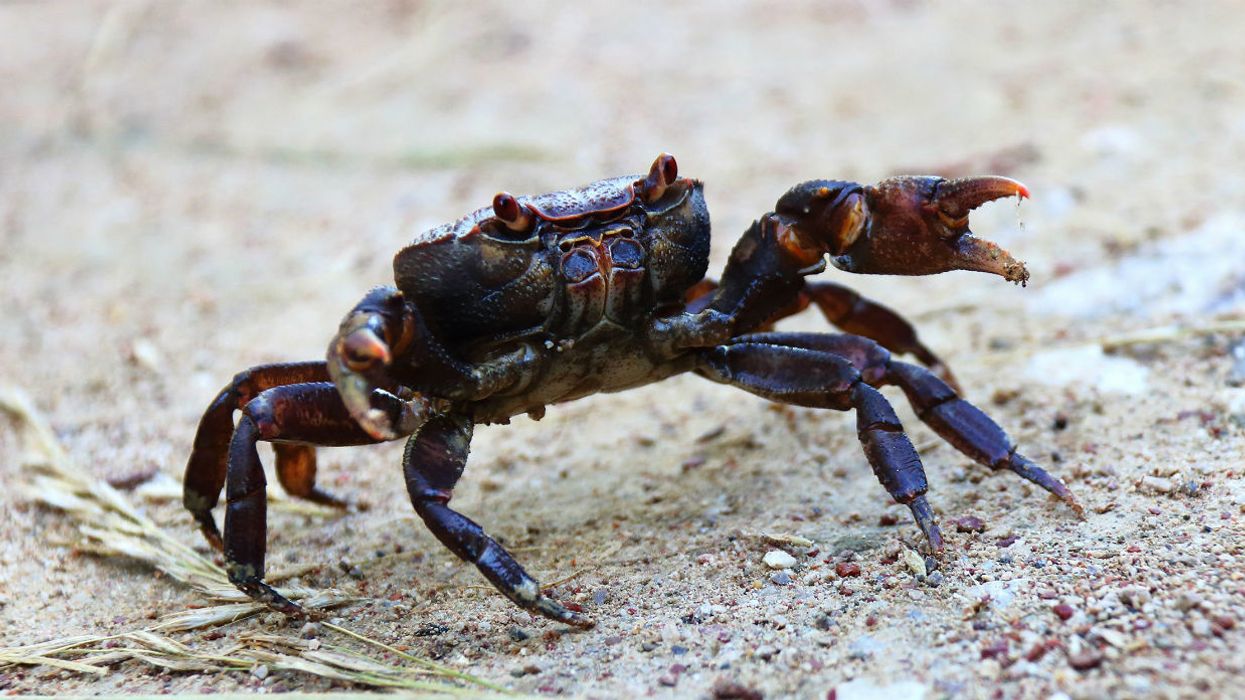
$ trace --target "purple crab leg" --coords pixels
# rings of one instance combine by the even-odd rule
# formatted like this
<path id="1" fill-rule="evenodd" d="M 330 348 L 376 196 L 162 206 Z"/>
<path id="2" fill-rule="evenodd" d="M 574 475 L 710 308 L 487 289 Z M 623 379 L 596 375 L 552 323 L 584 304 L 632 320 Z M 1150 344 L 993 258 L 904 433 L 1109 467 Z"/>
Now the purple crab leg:
<path id="1" fill-rule="evenodd" d="M 448 506 L 455 486 L 464 471 L 473 432 L 473 421 L 465 416 L 448 414 L 432 417 L 408 442 L 404 455 L 404 473 L 412 504 L 433 535 L 460 558 L 475 565 L 490 583 L 518 606 L 556 621 L 582 628 L 590 628 L 595 624 L 591 619 L 560 604 L 542 593 L 539 585 L 499 543 L 485 533 L 481 526 Z"/>

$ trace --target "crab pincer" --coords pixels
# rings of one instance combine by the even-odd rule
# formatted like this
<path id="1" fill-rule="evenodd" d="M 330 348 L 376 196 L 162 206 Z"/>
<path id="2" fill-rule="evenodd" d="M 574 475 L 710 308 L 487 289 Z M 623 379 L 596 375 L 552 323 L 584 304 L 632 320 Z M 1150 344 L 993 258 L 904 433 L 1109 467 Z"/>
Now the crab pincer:
<path id="1" fill-rule="evenodd" d="M 997 175 L 949 180 L 931 176 L 897 176 L 869 186 L 842 187 L 845 183 L 830 181 L 810 181 L 792 188 L 779 201 L 775 212 L 789 217 L 802 238 L 816 243 L 831 256 L 831 261 L 838 269 L 859 274 L 927 275 L 956 270 L 969 270 L 997 274 L 1012 282 L 1025 283 L 1030 276 L 1023 263 L 995 244 L 975 237 L 969 229 L 969 213 L 989 201 L 1012 196 L 1029 197 L 1028 189 L 1018 181 Z"/>

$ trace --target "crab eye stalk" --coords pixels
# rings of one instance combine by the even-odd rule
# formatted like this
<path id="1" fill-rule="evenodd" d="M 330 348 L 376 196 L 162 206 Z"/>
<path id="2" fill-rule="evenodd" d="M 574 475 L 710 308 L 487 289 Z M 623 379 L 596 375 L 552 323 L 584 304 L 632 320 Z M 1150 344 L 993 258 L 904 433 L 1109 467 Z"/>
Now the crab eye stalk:
<path id="1" fill-rule="evenodd" d="M 645 203 L 651 204 L 661 198 L 678 177 L 678 167 L 674 156 L 668 153 L 662 153 L 654 161 L 647 176 L 640 184 L 640 194 Z"/>
<path id="2" fill-rule="evenodd" d="M 511 194 L 503 191 L 498 193 L 493 199 L 493 208 L 496 219 L 512 232 L 521 233 L 529 231 L 534 221 L 526 206 L 522 204 Z"/>

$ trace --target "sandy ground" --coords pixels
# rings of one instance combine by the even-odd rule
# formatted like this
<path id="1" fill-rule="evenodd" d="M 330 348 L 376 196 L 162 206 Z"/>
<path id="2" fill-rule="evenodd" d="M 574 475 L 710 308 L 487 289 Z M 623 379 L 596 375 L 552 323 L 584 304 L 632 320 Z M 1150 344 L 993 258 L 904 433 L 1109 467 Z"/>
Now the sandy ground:
<path id="1" fill-rule="evenodd" d="M 103 478 L 155 469 L 178 481 L 199 412 L 233 372 L 256 363 L 319 357 L 340 316 L 371 286 L 389 281 L 391 254 L 416 232 L 487 203 L 495 191 L 540 192 L 643 169 L 664 149 L 707 184 L 718 269 L 737 234 L 792 183 L 816 176 L 870 181 L 899 171 L 1000 172 L 1026 181 L 1032 203 L 993 205 L 974 218 L 975 228 L 1028 261 L 1034 280 L 1024 289 L 968 272 L 923 279 L 855 278 L 853 285 L 916 319 L 927 342 L 950 361 L 972 400 L 987 408 L 1029 454 L 1066 478 L 1089 510 L 1085 521 L 1009 476 L 991 477 L 939 441 L 894 397 L 924 458 L 952 551 L 939 575 L 916 578 L 901 553 L 916 531 L 871 476 L 846 414 L 781 407 L 690 377 L 551 409 L 546 419 L 480 429 L 455 504 L 479 518 L 545 581 L 582 573 L 555 590 L 600 621 L 595 631 L 575 634 L 517 611 L 433 540 L 409 510 L 394 446 L 325 451 L 323 481 L 372 509 L 339 517 L 272 514 L 271 565 L 326 564 L 301 580 L 375 598 L 342 614 L 359 630 L 525 692 L 597 696 L 705 697 L 731 683 L 773 697 L 857 697 L 880 685 L 893 697 L 1231 697 L 1245 679 L 1244 389 L 1234 387 L 1233 350 L 1245 310 L 1245 86 L 1240 4 L 676 3 L 576 7 L 550 3 L 392 2 L 378 3 L 7 3 L 0 7 L 0 380 L 31 391 L 75 459 Z M 60 514 L 19 502 L 14 435 L 0 424 L 0 645 L 138 627 L 197 598 L 138 565 L 74 555 L 72 530 Z M 298 675 L 168 674 L 126 664 L 98 682 L 38 668 L 0 670 L 0 693 L 324 689 L 331 683 Z M 766 569 L 764 532 L 804 536 L 791 572 Z M 189 543 L 200 543 L 178 503 L 151 499 L 148 511 Z M 274 615 L 225 629 L 299 631 Z M 407 554 L 342 573 L 400 545 Z M 810 313 L 787 327 L 824 329 Z"/>

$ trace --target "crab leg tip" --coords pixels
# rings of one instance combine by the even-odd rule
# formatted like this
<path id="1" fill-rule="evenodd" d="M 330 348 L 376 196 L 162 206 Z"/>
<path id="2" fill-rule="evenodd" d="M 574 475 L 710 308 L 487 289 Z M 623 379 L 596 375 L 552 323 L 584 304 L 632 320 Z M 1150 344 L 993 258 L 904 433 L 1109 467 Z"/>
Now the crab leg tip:
<path id="1" fill-rule="evenodd" d="M 1060 480 L 1053 476 L 1021 454 L 1014 452 L 1010 456 L 1008 462 L 1008 468 L 1021 477 L 1039 486 L 1068 504 L 1080 518 L 1084 518 L 1084 509 L 1066 485 Z"/>
<path id="2" fill-rule="evenodd" d="M 944 550 L 944 544 L 941 533 L 931 508 L 923 495 L 917 497 L 908 504 L 913 516 L 928 542 L 931 552 L 936 556 L 941 555 Z"/>
<path id="3" fill-rule="evenodd" d="M 581 629 L 589 629 L 595 626 L 595 621 L 586 616 L 568 609 L 559 603 L 548 597 L 542 595 L 535 605 L 538 611 L 547 617 Z"/>

